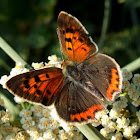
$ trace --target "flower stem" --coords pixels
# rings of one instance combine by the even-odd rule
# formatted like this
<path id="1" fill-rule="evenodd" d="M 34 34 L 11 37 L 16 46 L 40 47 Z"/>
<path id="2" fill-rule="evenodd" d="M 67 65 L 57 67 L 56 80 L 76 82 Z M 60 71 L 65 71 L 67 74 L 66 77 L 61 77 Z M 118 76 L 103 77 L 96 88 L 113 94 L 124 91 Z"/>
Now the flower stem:
<path id="1" fill-rule="evenodd" d="M 16 108 L 18 107 L 14 105 L 10 100 L 11 99 L 8 99 L 5 95 L 0 92 L 0 96 L 4 101 L 4 107 L 9 110 L 9 111 L 12 115 L 11 120 L 14 121 L 16 117 L 19 113 L 19 108 Z"/>
<path id="2" fill-rule="evenodd" d="M 10 58 L 13 59 L 13 60 L 15 63 L 20 62 L 27 67 L 32 68 L 26 63 L 28 62 L 26 62 L 21 58 L 22 57 L 18 55 L 13 48 L 8 45 L 2 38 L 1 36 L 0 38 L 0 46 L 4 52 L 8 55 L 9 55 Z"/>
<path id="3" fill-rule="evenodd" d="M 0 46 L 4 51 L 5 52 L 17 63 L 18 62 L 20 62 L 25 65 L 27 64 L 16 52 L 11 48 L 13 47 L 10 47 L 0 36 Z"/>
<path id="4" fill-rule="evenodd" d="M 77 125 L 77 127 L 84 135 L 88 140 L 94 140 L 92 139 L 97 140 L 106 140 L 100 133 L 97 129 L 90 124 L 85 124 L 87 125 Z"/>
<path id="5" fill-rule="evenodd" d="M 23 109 L 26 109 L 24 102 L 22 102 L 21 105 Z"/>
<path id="6" fill-rule="evenodd" d="M 124 69 L 128 69 L 127 70 L 132 72 L 140 68 L 140 57 L 130 63 L 123 67 L 122 70 Z"/>
<path id="7" fill-rule="evenodd" d="M 104 14 L 102 28 L 100 39 L 98 45 L 101 50 L 102 45 L 103 46 L 106 34 L 108 28 L 110 13 L 111 5 L 111 1 L 109 0 L 105 0 L 104 3 Z"/>

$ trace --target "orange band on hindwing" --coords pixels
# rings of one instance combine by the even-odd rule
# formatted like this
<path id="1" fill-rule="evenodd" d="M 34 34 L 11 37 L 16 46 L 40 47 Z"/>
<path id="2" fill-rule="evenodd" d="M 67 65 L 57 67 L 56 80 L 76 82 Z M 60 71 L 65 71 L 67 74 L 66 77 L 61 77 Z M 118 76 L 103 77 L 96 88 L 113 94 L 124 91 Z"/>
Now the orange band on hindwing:
<path id="1" fill-rule="evenodd" d="M 84 112 L 78 113 L 73 115 L 72 113 L 70 116 L 71 120 L 74 121 L 79 121 L 77 122 L 85 121 L 89 119 L 91 119 L 95 118 L 95 115 L 94 115 L 96 111 L 102 110 L 103 109 L 102 105 L 94 105 L 96 106 L 91 106 L 93 107 L 89 108 Z"/>
<path id="2" fill-rule="evenodd" d="M 111 78 L 110 83 L 106 92 L 107 98 L 110 100 L 112 100 L 113 93 L 119 91 L 120 91 L 119 86 L 119 78 L 118 71 L 116 69 L 112 68 L 111 71 Z"/>

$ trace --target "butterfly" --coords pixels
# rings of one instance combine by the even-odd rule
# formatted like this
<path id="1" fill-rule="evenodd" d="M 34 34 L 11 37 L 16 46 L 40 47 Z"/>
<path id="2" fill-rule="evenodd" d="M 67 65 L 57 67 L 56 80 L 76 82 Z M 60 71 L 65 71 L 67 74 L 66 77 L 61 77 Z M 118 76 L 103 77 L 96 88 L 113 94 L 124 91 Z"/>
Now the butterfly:
<path id="1" fill-rule="evenodd" d="M 121 93 L 122 81 L 122 76 L 119 65 L 117 63 L 114 59 L 104 54 L 98 53 L 98 48 L 96 44 L 92 40 L 84 26 L 80 22 L 77 18 L 67 13 L 62 11 L 58 17 L 58 27 L 57 31 L 60 42 L 62 52 L 67 60 L 62 61 L 62 68 L 52 67 L 35 70 L 17 75 L 8 80 L 6 84 L 7 88 L 11 93 L 20 97 L 24 99 L 29 102 L 36 103 L 46 106 L 54 105 L 58 114 L 60 118 L 72 124 L 79 123 L 85 123 L 95 118 L 95 112 L 99 111 L 105 108 L 103 104 L 104 100 L 113 101 L 116 94 Z"/>

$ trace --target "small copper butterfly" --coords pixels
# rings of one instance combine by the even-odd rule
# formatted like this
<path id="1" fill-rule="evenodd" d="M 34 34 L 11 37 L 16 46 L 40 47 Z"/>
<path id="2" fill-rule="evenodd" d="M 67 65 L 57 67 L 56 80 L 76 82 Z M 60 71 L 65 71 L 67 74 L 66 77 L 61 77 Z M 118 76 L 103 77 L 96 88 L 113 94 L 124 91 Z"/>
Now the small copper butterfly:
<path id="1" fill-rule="evenodd" d="M 116 94 L 121 92 L 122 81 L 122 77 L 119 65 L 117 63 L 114 59 L 104 54 L 97 53 L 98 49 L 97 45 L 93 42 L 87 31 L 77 18 L 65 12 L 60 12 L 58 19 L 58 28 L 57 30 L 61 46 L 62 53 L 63 53 L 67 60 L 62 61 L 62 69 L 54 67 L 45 68 L 37 70 L 33 70 L 13 77 L 7 81 L 6 85 L 8 90 L 12 93 L 30 102 L 37 103 L 46 106 L 52 105 L 53 103 L 59 116 L 64 120 L 72 124 L 77 123 L 88 122 L 95 117 L 95 112 L 104 109 L 103 102 L 105 99 L 109 101 L 113 101 Z"/>

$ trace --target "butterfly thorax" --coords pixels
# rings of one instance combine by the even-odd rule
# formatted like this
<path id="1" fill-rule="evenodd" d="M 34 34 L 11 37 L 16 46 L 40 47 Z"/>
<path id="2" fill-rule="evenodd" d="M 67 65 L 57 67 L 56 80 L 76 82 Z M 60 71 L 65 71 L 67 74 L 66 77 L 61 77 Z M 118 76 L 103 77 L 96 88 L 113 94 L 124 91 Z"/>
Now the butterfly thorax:
<path id="1" fill-rule="evenodd" d="M 66 81 L 66 83 L 70 83 L 72 82 L 74 84 L 79 86 L 88 92 L 92 94 L 94 94 L 95 92 L 95 86 L 91 80 L 95 72 L 99 71 L 94 67 L 88 63 L 86 62 L 78 63 L 70 61 L 66 61 L 62 63 L 65 63 L 61 65 L 63 65 L 63 69 L 62 71 L 65 77 Z M 103 99 L 103 97 L 99 92 L 101 91 L 96 91 L 96 93 L 97 94 L 93 96 L 95 96 L 101 100 Z"/>
<path id="2" fill-rule="evenodd" d="M 65 77 L 67 77 L 71 80 L 74 81 L 72 80 L 77 81 L 81 80 L 81 72 L 78 68 L 77 66 L 78 64 L 74 62 L 70 61 L 64 61 L 62 65 L 63 66 L 63 70 L 62 71 Z"/>

